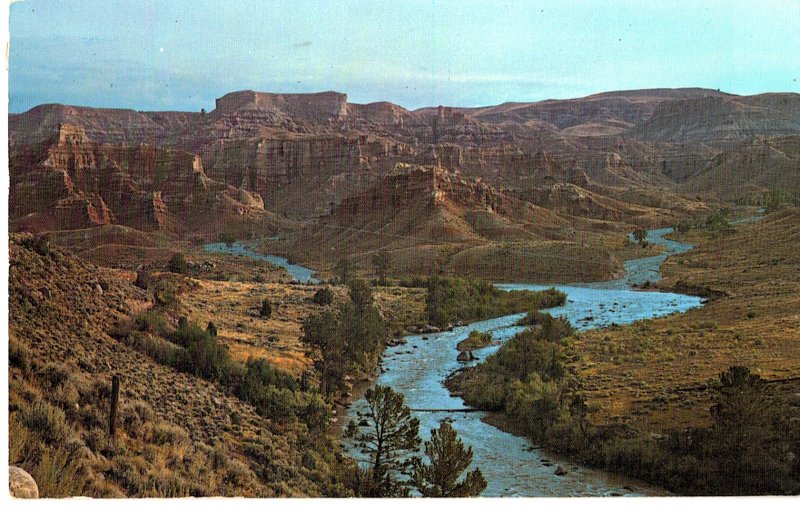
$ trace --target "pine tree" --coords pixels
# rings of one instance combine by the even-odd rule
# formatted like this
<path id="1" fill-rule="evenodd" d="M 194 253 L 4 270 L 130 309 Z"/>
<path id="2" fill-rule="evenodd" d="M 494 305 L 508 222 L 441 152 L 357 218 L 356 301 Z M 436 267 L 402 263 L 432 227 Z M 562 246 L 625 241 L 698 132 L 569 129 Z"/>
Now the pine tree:
<path id="1" fill-rule="evenodd" d="M 463 481 L 458 482 L 459 478 L 471 463 L 473 458 L 472 448 L 465 449 L 463 443 L 449 423 L 442 422 L 438 429 L 433 429 L 431 433 L 431 440 L 424 443 L 425 453 L 429 460 L 429 464 L 424 464 L 421 459 L 416 458 L 413 463 L 413 469 L 412 482 L 422 495 L 428 497 L 462 497 L 477 496 L 486 488 L 487 484 L 480 470 L 476 469 L 467 473 Z"/>
<path id="2" fill-rule="evenodd" d="M 647 230 L 643 228 L 636 228 L 633 232 L 633 237 L 643 248 L 647 246 L 647 240 L 646 242 L 647 234 Z"/>
<path id="3" fill-rule="evenodd" d="M 333 313 L 327 311 L 318 315 L 310 317 L 304 321 L 302 341 L 312 349 L 311 357 L 313 358 L 315 368 L 319 374 L 320 380 L 320 389 L 326 398 L 331 398 L 334 392 L 339 391 L 344 394 L 346 390 L 345 376 L 347 371 L 347 363 L 345 357 L 345 345 L 339 329 L 339 321 Z"/>
<path id="4" fill-rule="evenodd" d="M 339 278 L 340 283 L 345 284 L 350 280 L 350 271 L 351 265 L 349 259 L 346 257 L 342 257 L 336 262 L 335 270 Z"/>
<path id="5" fill-rule="evenodd" d="M 358 414 L 358 423 L 351 422 L 347 429 L 347 436 L 355 442 L 357 446 L 369 460 L 371 472 L 371 490 L 366 493 L 371 496 L 406 496 L 408 492 L 407 484 L 399 477 L 411 474 L 412 461 L 411 454 L 418 449 L 421 441 L 418 434 L 419 428 L 419 420 L 413 416 L 402 394 L 394 391 L 389 387 L 377 385 L 365 393 L 367 404 L 367 411 Z"/>

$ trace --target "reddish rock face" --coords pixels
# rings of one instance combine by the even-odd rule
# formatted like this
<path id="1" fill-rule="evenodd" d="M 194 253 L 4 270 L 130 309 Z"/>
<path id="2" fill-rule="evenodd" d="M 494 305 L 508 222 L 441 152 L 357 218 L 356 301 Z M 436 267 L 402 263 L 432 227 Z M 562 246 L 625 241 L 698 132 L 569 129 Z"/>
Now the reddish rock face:
<path id="1" fill-rule="evenodd" d="M 627 220 L 648 208 L 662 209 L 665 214 L 677 204 L 684 210 L 692 208 L 671 196 L 675 192 L 711 198 L 730 198 L 726 185 L 734 183 L 742 195 L 761 195 L 772 187 L 800 191 L 797 171 L 800 124 L 800 95 L 785 94 L 744 97 L 700 89 L 609 92 L 578 99 L 506 104 L 479 108 L 434 107 L 410 111 L 390 103 L 348 104 L 345 93 L 283 94 L 241 91 L 222 96 L 211 113 L 139 112 L 123 109 L 99 109 L 50 104 L 9 116 L 10 212 L 11 221 L 34 220 L 40 226 L 59 226 L 63 222 L 46 218 L 70 212 L 70 225 L 116 223 L 153 230 L 202 230 L 208 220 L 240 221 L 264 215 L 266 211 L 301 219 L 328 215 L 337 205 L 351 206 L 365 199 L 361 196 L 393 174 L 397 165 L 430 166 L 461 173 L 445 196 L 457 195 L 465 186 L 459 180 L 479 178 L 496 192 L 469 190 L 493 209 L 503 209 L 513 197 L 573 216 L 600 216 L 602 220 Z"/>
<path id="2" fill-rule="evenodd" d="M 198 210 L 233 212 L 243 216 L 263 211 L 263 202 L 258 195 L 210 179 L 206 177 L 200 156 L 181 150 L 158 148 L 148 144 L 93 143 L 82 127 L 64 123 L 56 135 L 40 143 L 11 148 L 11 214 L 18 219 L 17 227 L 36 231 L 73 229 L 117 223 L 143 230 L 175 230 L 200 218 Z"/>

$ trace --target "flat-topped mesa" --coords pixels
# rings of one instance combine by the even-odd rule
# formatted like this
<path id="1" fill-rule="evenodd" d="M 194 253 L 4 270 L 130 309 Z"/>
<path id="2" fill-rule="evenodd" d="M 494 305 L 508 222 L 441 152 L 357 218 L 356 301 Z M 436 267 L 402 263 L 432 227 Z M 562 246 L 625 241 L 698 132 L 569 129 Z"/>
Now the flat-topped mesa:
<path id="1" fill-rule="evenodd" d="M 214 112 L 217 116 L 229 115 L 242 110 L 254 110 L 279 111 L 293 118 L 299 118 L 326 125 L 335 122 L 343 121 L 347 115 L 347 95 L 331 91 L 327 92 L 304 94 L 291 94 L 265 93 L 249 90 L 230 93 L 216 100 L 216 108 Z"/>

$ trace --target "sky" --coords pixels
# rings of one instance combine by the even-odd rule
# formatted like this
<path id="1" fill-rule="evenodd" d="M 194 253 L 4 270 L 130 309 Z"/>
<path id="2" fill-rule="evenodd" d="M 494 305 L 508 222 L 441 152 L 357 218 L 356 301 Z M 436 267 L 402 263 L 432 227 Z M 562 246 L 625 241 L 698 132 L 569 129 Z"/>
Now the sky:
<path id="1" fill-rule="evenodd" d="M 410 109 L 434 105 L 477 106 L 552 98 L 575 98 L 603 91 L 663 87 L 705 87 L 740 94 L 781 91 L 800 92 L 800 0 L 707 1 L 633 0 L 606 1 L 334 0 L 191 0 L 27 0 L 11 3 L 9 17 L 9 112 L 21 112 L 45 102 L 149 110 L 212 110 L 216 98 L 235 90 L 303 93 L 333 90 L 347 93 L 349 102 L 391 101 Z"/>

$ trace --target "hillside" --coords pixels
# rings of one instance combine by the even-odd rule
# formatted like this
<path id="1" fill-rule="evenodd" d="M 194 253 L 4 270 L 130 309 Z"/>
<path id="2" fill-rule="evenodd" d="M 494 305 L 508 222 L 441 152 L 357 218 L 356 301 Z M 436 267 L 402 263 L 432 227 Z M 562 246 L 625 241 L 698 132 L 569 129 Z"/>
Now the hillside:
<path id="1" fill-rule="evenodd" d="M 715 298 L 702 308 L 664 318 L 635 323 L 631 326 L 592 331 L 576 336 L 575 349 L 584 357 L 577 368 L 589 399 L 597 403 L 606 416 L 604 422 L 622 420 L 656 433 L 708 423 L 710 406 L 713 399 L 713 382 L 722 371 L 733 365 L 747 366 L 778 387 L 789 399 L 800 391 L 800 345 L 800 322 L 796 314 L 800 311 L 800 285 L 796 271 L 800 266 L 797 243 L 800 232 L 800 213 L 795 209 L 773 214 L 757 223 L 736 225 L 725 234 L 712 239 L 704 230 L 694 230 L 688 233 L 689 240 L 701 243 L 698 249 L 668 259 L 662 267 L 665 277 L 661 287 L 686 292 L 716 291 Z"/>
<path id="2" fill-rule="evenodd" d="M 157 363 L 143 353 L 109 335 L 122 321 L 153 306 L 153 296 L 124 279 L 119 272 L 93 266 L 60 249 L 39 244 L 24 234 L 10 240 L 10 274 L 9 281 L 11 462 L 30 470 L 44 496 L 90 495 L 104 497 L 133 496 L 309 496 L 338 495 L 330 440 L 317 437 L 313 444 L 304 425 L 265 417 L 214 383 Z M 106 436 L 111 375 L 121 376 L 119 430 L 115 441 Z"/>

